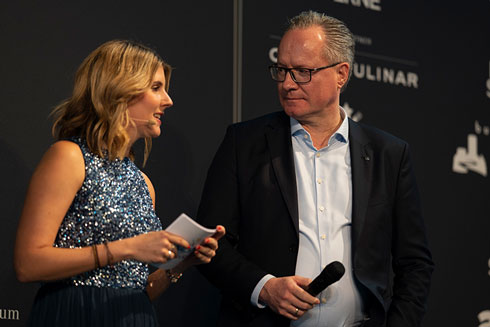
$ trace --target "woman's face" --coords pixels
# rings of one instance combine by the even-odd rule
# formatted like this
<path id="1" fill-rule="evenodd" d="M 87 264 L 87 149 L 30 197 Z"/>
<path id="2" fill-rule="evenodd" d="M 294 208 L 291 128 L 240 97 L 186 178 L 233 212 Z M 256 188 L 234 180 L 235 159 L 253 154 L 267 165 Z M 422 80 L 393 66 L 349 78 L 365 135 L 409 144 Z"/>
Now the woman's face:
<path id="1" fill-rule="evenodd" d="M 128 126 L 128 132 L 134 143 L 138 138 L 150 137 L 154 138 L 159 136 L 160 134 L 161 119 L 165 110 L 173 105 L 172 101 L 165 89 L 165 74 L 162 66 L 160 66 L 154 76 L 149 89 L 129 103 L 127 111 L 128 109 L 129 118 L 135 123 Z"/>

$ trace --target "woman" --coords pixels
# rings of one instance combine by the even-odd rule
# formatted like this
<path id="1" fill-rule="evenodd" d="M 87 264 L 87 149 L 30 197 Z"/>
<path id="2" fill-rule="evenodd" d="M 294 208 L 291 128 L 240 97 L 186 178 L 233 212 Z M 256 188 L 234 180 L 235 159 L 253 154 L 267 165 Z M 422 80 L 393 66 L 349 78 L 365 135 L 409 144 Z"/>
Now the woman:
<path id="1" fill-rule="evenodd" d="M 151 139 L 160 135 L 161 119 L 166 109 L 174 104 L 167 93 L 171 69 L 154 51 L 142 45 L 127 41 L 110 41 L 100 46 L 86 58 L 77 71 L 72 97 L 54 109 L 53 135 L 59 140 L 47 151 L 33 174 L 27 193 L 18 229 L 15 250 L 15 267 L 18 279 L 23 282 L 42 281 L 43 285 L 36 296 L 30 319 L 30 325 L 63 326 L 154 326 L 158 324 L 150 299 L 157 296 L 180 277 L 183 271 L 192 265 L 209 262 L 217 249 L 217 240 L 225 234 L 223 226 L 217 226 L 217 232 L 196 248 L 194 253 L 176 267 L 166 272 L 159 270 L 149 275 L 148 263 L 163 263 L 175 257 L 178 246 L 189 248 L 189 243 L 180 237 L 161 230 L 161 224 L 154 211 L 155 195 L 151 181 L 133 164 L 131 148 L 135 141 L 144 137 L 146 144 L 144 158 L 145 163 L 151 147 Z"/>

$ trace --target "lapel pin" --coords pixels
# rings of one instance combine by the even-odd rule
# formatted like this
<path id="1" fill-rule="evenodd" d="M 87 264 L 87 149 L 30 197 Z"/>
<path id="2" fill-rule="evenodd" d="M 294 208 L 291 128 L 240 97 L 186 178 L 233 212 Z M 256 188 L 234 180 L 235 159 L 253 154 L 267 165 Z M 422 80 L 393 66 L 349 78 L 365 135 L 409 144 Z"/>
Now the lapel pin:
<path id="1" fill-rule="evenodd" d="M 365 156 L 362 158 L 366 161 L 369 161 L 370 159 L 370 157 L 366 155 L 367 156 Z"/>

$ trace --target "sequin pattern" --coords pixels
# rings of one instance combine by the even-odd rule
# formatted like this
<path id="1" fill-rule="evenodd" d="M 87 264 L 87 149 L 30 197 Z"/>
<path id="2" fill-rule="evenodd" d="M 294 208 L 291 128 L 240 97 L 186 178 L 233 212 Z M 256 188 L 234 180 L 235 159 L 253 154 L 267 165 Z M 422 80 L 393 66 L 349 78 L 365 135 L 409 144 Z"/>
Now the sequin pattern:
<path id="1" fill-rule="evenodd" d="M 98 244 L 135 236 L 140 234 L 163 229 L 160 222 L 154 211 L 148 188 L 140 171 L 129 158 L 110 160 L 106 158 L 102 158 L 90 152 L 85 142 L 80 139 L 72 139 L 80 146 L 85 162 L 85 179 L 61 224 L 54 246 L 65 248 L 76 248 Z M 107 266 L 78 275 L 65 280 L 68 283 L 78 286 L 84 285 L 89 286 L 123 288 L 145 288 L 147 279 L 149 273 L 147 264 L 132 260 L 124 260 L 111 267 Z M 102 257 L 105 253 L 102 249 L 98 254 Z"/>

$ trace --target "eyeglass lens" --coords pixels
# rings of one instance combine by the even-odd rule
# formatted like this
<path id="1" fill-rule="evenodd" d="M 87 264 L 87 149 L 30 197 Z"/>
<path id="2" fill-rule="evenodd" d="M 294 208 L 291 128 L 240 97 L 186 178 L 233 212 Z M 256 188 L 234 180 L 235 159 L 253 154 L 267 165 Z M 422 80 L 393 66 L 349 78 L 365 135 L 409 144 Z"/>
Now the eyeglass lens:
<path id="1" fill-rule="evenodd" d="M 271 74 L 273 79 L 280 82 L 284 81 L 286 79 L 286 75 L 289 71 L 294 82 L 307 82 L 311 79 L 310 71 L 306 69 L 297 69 L 295 68 L 289 69 L 281 67 L 273 66 L 275 67 L 271 67 Z"/>

